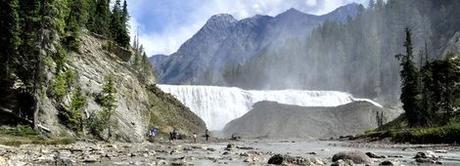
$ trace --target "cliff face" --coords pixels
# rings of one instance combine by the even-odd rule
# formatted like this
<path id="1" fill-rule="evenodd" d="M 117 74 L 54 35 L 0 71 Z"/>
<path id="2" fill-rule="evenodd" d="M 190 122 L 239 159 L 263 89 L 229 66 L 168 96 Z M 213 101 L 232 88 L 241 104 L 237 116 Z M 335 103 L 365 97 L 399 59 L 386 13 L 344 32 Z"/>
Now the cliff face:
<path id="1" fill-rule="evenodd" d="M 97 101 L 98 96 L 101 92 L 107 76 L 113 77 L 114 82 L 114 86 L 117 91 L 115 96 L 116 100 L 116 110 L 113 115 L 113 119 L 112 138 L 119 141 L 138 142 L 145 140 L 145 136 L 151 127 L 155 127 L 166 133 L 175 128 L 186 135 L 195 132 L 204 132 L 206 127 L 203 121 L 174 98 L 162 92 L 155 87 L 155 78 L 153 73 L 139 73 L 132 66 L 133 52 L 129 50 L 125 50 L 114 45 L 107 46 L 109 42 L 103 38 L 99 38 L 89 35 L 82 35 L 82 43 L 78 51 L 69 54 L 65 67 L 67 71 L 74 71 L 77 85 L 81 88 L 83 93 L 87 95 L 87 106 L 84 110 L 83 120 L 97 113 L 103 109 Z M 38 121 L 44 127 L 49 129 L 52 135 L 76 135 L 70 129 L 66 128 L 64 123 L 59 118 L 59 114 L 62 109 L 69 105 L 72 99 L 70 93 L 63 97 L 62 102 L 58 102 L 45 94 L 42 98 Z M 48 72 L 49 77 L 53 77 L 53 72 Z"/>

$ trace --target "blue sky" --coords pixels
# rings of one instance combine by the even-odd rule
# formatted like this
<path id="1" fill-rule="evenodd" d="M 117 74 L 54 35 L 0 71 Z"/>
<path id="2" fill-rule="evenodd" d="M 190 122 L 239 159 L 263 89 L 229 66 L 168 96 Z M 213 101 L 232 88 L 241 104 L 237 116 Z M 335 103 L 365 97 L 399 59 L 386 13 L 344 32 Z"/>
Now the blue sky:
<path id="1" fill-rule="evenodd" d="M 340 6 L 354 2 L 366 5 L 368 0 L 128 0 L 129 9 L 131 17 L 130 23 L 131 25 L 131 33 L 134 34 L 138 30 L 141 42 L 144 46 L 148 55 L 161 54 L 170 54 L 175 52 L 180 46 L 183 43 L 199 30 L 212 15 L 223 13 L 228 13 L 233 15 L 236 19 L 240 19 L 252 16 L 256 14 L 270 15 L 274 16 L 290 8 L 295 8 L 306 13 L 315 14 L 323 14 L 331 11 Z"/>

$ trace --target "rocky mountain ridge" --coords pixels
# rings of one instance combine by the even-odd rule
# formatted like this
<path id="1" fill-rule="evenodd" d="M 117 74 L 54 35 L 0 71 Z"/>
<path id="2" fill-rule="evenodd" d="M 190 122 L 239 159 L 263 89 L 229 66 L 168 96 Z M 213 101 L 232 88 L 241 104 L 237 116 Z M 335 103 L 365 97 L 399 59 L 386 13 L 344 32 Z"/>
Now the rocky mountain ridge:
<path id="1" fill-rule="evenodd" d="M 349 4 L 338 9 L 326 15 L 318 16 L 306 14 L 292 8 L 274 17 L 261 15 L 257 15 L 253 17 L 244 19 L 238 21 L 228 14 L 222 14 L 216 15 L 210 18 L 200 31 L 182 45 L 177 52 L 170 55 L 166 58 L 156 58 L 155 56 L 150 59 L 154 65 L 158 75 L 160 83 L 173 84 L 186 84 L 225 85 L 224 75 L 231 69 L 248 61 L 251 57 L 256 56 L 268 49 L 278 49 L 272 46 L 277 46 L 282 47 L 284 43 L 291 39 L 305 39 L 309 34 L 312 29 L 327 20 L 336 21 L 342 21 L 348 17 L 355 17 L 362 6 L 355 4 Z"/>

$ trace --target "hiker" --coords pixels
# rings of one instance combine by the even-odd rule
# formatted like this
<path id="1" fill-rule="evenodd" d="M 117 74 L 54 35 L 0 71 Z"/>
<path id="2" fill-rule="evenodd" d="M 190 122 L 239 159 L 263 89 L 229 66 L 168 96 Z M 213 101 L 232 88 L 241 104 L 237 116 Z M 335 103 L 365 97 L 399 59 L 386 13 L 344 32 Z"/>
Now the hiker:
<path id="1" fill-rule="evenodd" d="M 195 133 L 193 133 L 193 138 L 195 144 L 197 141 L 197 134 Z"/>
<path id="2" fill-rule="evenodd" d="M 206 143 L 208 141 L 210 136 L 208 132 L 208 131 L 207 129 L 205 133 L 205 137 Z"/>
<path id="3" fill-rule="evenodd" d="M 173 139 L 173 140 L 177 140 L 178 138 L 178 133 L 176 129 L 174 129 L 172 133 Z"/>

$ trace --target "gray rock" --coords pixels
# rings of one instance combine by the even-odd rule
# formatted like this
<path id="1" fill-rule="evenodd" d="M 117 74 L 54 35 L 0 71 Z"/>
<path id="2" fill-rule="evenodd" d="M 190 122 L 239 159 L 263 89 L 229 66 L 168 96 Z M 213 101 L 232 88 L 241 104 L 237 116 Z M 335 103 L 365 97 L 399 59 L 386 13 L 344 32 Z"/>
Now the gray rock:
<path id="1" fill-rule="evenodd" d="M 233 144 L 228 144 L 226 148 L 224 149 L 227 151 L 229 151 L 233 150 L 236 146 Z"/>
<path id="2" fill-rule="evenodd" d="M 353 166 L 355 165 L 353 161 L 352 160 L 344 159 L 346 160 L 339 159 L 341 160 L 338 160 L 332 163 L 331 166 Z"/>
<path id="3" fill-rule="evenodd" d="M 368 164 L 372 163 L 372 159 L 365 154 L 364 152 L 358 151 L 349 151 L 345 152 L 340 152 L 336 154 L 332 157 L 332 161 L 335 162 L 336 162 L 339 160 L 350 160 L 354 162 L 352 163 L 359 164 Z"/>
<path id="4" fill-rule="evenodd" d="M 437 160 L 439 157 L 435 155 L 436 154 L 432 151 L 426 151 L 424 152 L 418 152 L 415 156 L 414 158 L 417 159 L 430 159 Z"/>
<path id="5" fill-rule="evenodd" d="M 366 152 L 366 155 L 371 158 L 386 158 L 386 157 L 382 155 L 378 155 L 374 153 L 370 152 Z"/>
<path id="6" fill-rule="evenodd" d="M 286 155 L 277 154 L 273 156 L 268 160 L 268 164 L 280 165 L 285 164 L 305 165 L 311 164 L 317 161 L 312 161 L 309 159 L 308 159 L 301 157 L 295 157 L 287 155 Z"/>
<path id="7" fill-rule="evenodd" d="M 396 162 L 388 160 L 382 162 L 378 165 L 381 166 L 399 166 L 400 164 Z"/>

